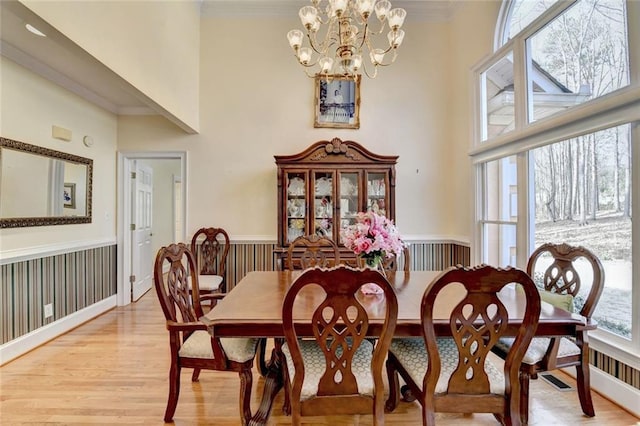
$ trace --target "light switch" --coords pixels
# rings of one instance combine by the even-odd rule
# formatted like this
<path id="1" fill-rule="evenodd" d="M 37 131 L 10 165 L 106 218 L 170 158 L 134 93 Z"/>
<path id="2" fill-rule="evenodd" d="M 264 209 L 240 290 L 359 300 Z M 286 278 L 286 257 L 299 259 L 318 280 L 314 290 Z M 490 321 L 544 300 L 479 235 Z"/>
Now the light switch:
<path id="1" fill-rule="evenodd" d="M 52 136 L 53 138 L 65 141 L 71 141 L 72 137 L 72 131 L 55 125 L 53 125 L 52 128 Z"/>

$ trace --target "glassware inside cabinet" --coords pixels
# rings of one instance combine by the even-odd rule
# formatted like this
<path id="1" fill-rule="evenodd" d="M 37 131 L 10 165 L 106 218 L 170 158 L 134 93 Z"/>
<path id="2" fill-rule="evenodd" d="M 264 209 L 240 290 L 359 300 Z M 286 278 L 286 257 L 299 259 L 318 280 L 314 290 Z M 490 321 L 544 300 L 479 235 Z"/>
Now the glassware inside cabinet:
<path id="1" fill-rule="evenodd" d="M 287 207 L 286 211 L 287 223 L 287 236 L 286 240 L 290 243 L 298 237 L 305 234 L 306 202 L 306 173 L 303 172 L 287 173 Z"/>
<path id="2" fill-rule="evenodd" d="M 342 172 L 340 176 L 339 196 L 340 200 L 340 228 L 343 229 L 350 225 L 355 223 L 356 215 L 360 209 L 359 204 L 359 184 L 358 186 L 359 177 L 359 173 L 354 173 Z"/>
<path id="3" fill-rule="evenodd" d="M 313 199 L 314 231 L 317 235 L 333 238 L 333 213 L 334 209 L 333 190 L 333 178 L 334 176 L 332 172 L 314 172 L 314 195 Z"/>
<path id="4" fill-rule="evenodd" d="M 386 203 L 386 186 L 385 173 L 367 173 L 367 210 L 372 211 L 378 214 L 386 216 L 386 212 L 387 208 Z"/>

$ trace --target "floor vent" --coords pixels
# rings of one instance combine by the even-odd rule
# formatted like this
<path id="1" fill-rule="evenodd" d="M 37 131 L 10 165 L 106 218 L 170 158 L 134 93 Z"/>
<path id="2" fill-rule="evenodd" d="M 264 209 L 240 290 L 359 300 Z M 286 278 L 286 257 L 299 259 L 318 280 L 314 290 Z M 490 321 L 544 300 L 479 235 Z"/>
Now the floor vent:
<path id="1" fill-rule="evenodd" d="M 539 374 L 540 377 L 555 388 L 560 391 L 567 391 L 572 389 L 572 387 L 555 376 L 549 373 L 545 373 L 543 374 Z"/>

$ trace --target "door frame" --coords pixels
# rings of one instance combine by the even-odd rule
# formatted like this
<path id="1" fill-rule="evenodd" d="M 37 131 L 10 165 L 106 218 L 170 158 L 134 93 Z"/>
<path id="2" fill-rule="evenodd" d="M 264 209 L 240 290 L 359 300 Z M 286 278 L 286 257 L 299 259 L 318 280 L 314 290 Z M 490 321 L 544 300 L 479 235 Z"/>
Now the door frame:
<path id="1" fill-rule="evenodd" d="M 117 254 L 117 306 L 124 306 L 131 303 L 131 284 L 128 278 L 131 274 L 131 235 L 128 231 L 132 222 L 131 213 L 131 194 L 132 188 L 130 176 L 132 169 L 132 160 L 176 159 L 180 161 L 180 166 L 183 186 L 182 203 L 183 212 L 182 225 L 183 234 L 180 239 L 184 242 L 187 228 L 187 202 L 188 198 L 187 181 L 187 151 L 118 151 L 117 156 Z"/>

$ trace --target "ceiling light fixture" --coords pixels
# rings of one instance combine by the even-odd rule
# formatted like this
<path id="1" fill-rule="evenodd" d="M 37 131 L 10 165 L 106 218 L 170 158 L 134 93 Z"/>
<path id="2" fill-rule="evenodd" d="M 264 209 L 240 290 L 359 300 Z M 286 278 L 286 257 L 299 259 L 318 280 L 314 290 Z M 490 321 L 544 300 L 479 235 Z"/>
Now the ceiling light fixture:
<path id="1" fill-rule="evenodd" d="M 38 36 L 42 37 L 46 37 L 46 34 L 45 34 L 32 25 L 27 23 L 25 26 L 28 31 Z"/>
<path id="2" fill-rule="evenodd" d="M 401 8 L 391 9 L 391 3 L 386 0 L 328 0 L 327 6 L 322 6 L 323 0 L 311 0 L 312 5 L 302 7 L 298 13 L 305 29 L 309 47 L 303 46 L 305 34 L 301 30 L 295 29 L 288 32 L 287 37 L 298 61 L 305 68 L 305 72 L 310 78 L 315 76 L 307 70 L 318 65 L 320 74 L 325 76 L 336 74 L 355 78 L 362 70 L 369 78 L 376 78 L 378 66 L 387 66 L 394 62 L 397 56 L 397 49 L 402 43 L 405 34 L 402 28 L 407 12 Z M 389 29 L 385 47 L 374 47 L 374 39 L 385 31 L 387 24 Z M 379 22 L 380 29 L 373 32 L 368 21 L 374 10 Z M 370 74 L 362 53 L 366 53 L 373 69 Z M 389 60 L 387 53 L 392 55 Z"/>

